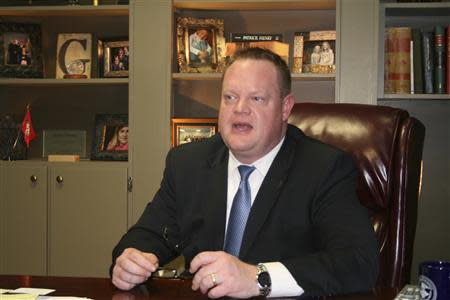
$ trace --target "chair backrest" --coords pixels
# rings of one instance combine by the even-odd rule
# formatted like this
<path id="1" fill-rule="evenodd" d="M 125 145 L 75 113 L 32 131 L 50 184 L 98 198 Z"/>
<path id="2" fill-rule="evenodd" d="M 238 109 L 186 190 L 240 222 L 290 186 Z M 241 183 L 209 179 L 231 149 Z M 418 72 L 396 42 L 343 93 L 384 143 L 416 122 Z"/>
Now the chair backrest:
<path id="1" fill-rule="evenodd" d="M 417 205 L 420 181 L 422 152 L 425 133 L 425 128 L 421 122 L 410 116 L 407 111 L 390 107 L 353 104 L 337 104 L 299 103 L 294 106 L 289 122 L 303 130 L 307 135 L 337 147 L 351 154 L 357 165 L 359 173 L 358 195 L 362 204 L 369 209 L 380 247 L 380 273 L 378 279 L 377 286 L 400 287 L 409 282 L 417 217 Z"/>

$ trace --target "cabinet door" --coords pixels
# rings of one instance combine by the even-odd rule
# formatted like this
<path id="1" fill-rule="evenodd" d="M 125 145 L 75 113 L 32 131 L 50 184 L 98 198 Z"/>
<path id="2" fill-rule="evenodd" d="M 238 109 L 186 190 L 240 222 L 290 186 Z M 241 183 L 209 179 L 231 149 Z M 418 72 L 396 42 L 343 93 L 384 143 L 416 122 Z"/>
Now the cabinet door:
<path id="1" fill-rule="evenodd" d="M 2 234 L 1 239 L 2 247 L 0 247 L 2 264 L 1 273 L 6 274 L 15 274 L 46 275 L 47 235 L 47 168 L 44 166 L 21 166 L 14 163 L 6 163 L 1 170 L 1 178 L 2 189 L 0 198 Z"/>
<path id="2" fill-rule="evenodd" d="M 87 166 L 84 164 L 79 166 L 49 166 L 49 173 L 49 275 L 60 276 L 108 277 L 112 249 L 126 230 L 127 222 L 127 169 L 126 164 L 118 167 L 109 163 L 93 163 Z"/>

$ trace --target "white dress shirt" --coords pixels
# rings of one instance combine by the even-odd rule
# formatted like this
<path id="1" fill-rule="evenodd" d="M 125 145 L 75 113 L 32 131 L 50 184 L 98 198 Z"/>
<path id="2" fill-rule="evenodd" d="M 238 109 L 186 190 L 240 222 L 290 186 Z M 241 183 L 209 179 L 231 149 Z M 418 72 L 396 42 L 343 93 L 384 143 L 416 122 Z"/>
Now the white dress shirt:
<path id="1" fill-rule="evenodd" d="M 282 297 L 297 296 L 302 295 L 304 291 L 298 284 L 286 267 L 280 262 L 261 262 L 267 267 L 272 281 L 272 289 L 269 297 Z M 261 158 L 251 164 L 255 169 L 251 174 L 248 180 L 249 182 L 251 193 L 251 204 L 253 205 L 254 201 L 262 183 L 275 157 L 281 148 L 284 138 L 283 138 L 278 145 L 274 147 L 271 151 Z M 226 229 L 228 225 L 228 220 L 234 197 L 238 189 L 240 181 L 240 174 L 238 168 L 242 163 L 238 161 L 234 155 L 229 150 L 228 173 L 227 200 L 227 208 Z M 269 243 L 272 241 L 266 241 Z"/>

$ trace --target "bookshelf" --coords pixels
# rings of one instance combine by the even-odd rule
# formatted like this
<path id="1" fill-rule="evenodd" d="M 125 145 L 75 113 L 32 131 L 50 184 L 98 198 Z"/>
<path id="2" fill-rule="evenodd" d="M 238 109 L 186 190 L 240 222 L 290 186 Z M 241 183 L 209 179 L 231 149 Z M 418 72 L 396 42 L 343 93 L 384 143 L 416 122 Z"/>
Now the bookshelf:
<path id="1" fill-rule="evenodd" d="M 19 161 L 0 161 L 0 211 L 8 211 L 8 217 L 0 219 L 0 238 L 3 242 L 0 246 L 0 274 L 17 274 L 71 276 L 90 276 L 107 277 L 111 250 L 128 226 L 128 196 L 127 183 L 130 162 L 94 161 L 87 159 L 77 163 L 51 163 L 42 157 L 43 147 L 42 138 L 44 129 L 86 130 L 86 154 L 89 159 L 95 124 L 95 115 L 100 113 L 127 114 L 129 110 L 129 78 L 99 78 L 95 75 L 90 79 L 56 79 L 56 41 L 58 33 L 93 33 L 94 37 L 107 39 L 129 37 L 130 9 L 128 5 L 115 5 L 95 6 L 89 5 L 71 6 L 63 5 L 58 6 L 0 6 L 1 23 L 39 24 L 41 29 L 41 45 L 44 70 L 43 78 L 0 78 L 0 115 L 12 115 L 18 123 L 24 118 L 26 104 L 30 104 L 33 124 L 39 138 L 32 141 L 27 160 Z M 102 236 L 101 242 L 97 236 Z"/>
<path id="2" fill-rule="evenodd" d="M 378 84 L 377 96 L 379 100 L 387 99 L 392 100 L 417 99 L 432 100 L 450 100 L 450 94 L 384 94 L 384 29 L 387 27 L 402 27 L 421 28 L 431 30 L 435 25 L 440 25 L 445 28 L 450 24 L 449 20 L 450 16 L 450 2 L 446 1 L 440 2 L 432 2 L 394 3 L 381 1 L 379 8 L 379 40 L 378 51 L 379 55 L 378 72 Z"/>
<path id="3" fill-rule="evenodd" d="M 55 79 L 56 67 L 56 39 L 58 33 L 80 33 L 84 32 L 93 33 L 94 38 L 104 39 L 129 36 L 129 5 L 115 5 L 93 6 L 89 5 L 71 6 L 34 6 L 0 7 L 0 13 L 2 17 L 2 23 L 31 23 L 40 24 L 41 30 L 41 40 L 44 71 L 44 78 L 0 78 L 0 115 L 12 114 L 18 122 L 22 119 L 25 111 L 26 103 L 31 105 L 33 124 L 40 138 L 44 129 L 76 129 L 85 130 L 87 138 L 86 145 L 87 158 L 89 159 L 93 137 L 95 114 L 100 113 L 128 113 L 128 78 L 97 78 L 94 74 L 91 79 Z M 28 159 L 42 159 L 42 138 L 33 141 L 28 154 Z M 97 49 L 93 49 L 94 55 Z"/>
<path id="4" fill-rule="evenodd" d="M 378 1 L 378 7 L 376 12 L 379 16 L 377 20 L 378 27 L 377 68 L 377 88 L 376 95 L 378 104 L 391 106 L 407 110 L 411 115 L 423 122 L 426 128 L 426 132 L 423 156 L 423 175 L 422 190 L 419 201 L 417 225 L 411 279 L 411 283 L 417 282 L 418 274 L 416 266 L 422 261 L 432 258 L 448 260 L 450 246 L 449 242 L 448 198 L 449 192 L 448 183 L 449 179 L 450 143 L 448 129 L 450 125 L 450 94 L 384 94 L 384 27 L 402 26 L 415 28 L 429 28 L 437 25 L 448 26 L 450 22 L 450 4 L 448 0 L 438 2 L 432 2 L 398 3 L 394 1 Z M 428 247 L 429 243 L 433 243 L 434 247 Z"/>
<path id="5" fill-rule="evenodd" d="M 336 30 L 336 1 L 323 0 L 325 1 L 192 1 L 174 1 L 174 20 L 179 16 L 186 17 L 223 19 L 226 43 L 230 41 L 229 37 L 231 32 L 266 33 L 282 33 L 284 42 L 289 44 L 289 66 L 292 66 L 293 56 L 293 41 L 295 32 L 319 30 Z M 172 66 L 172 117 L 181 118 L 213 118 L 217 117 L 220 98 L 220 84 L 221 74 L 212 74 L 202 73 L 198 74 L 178 73 L 176 46 L 175 40 L 172 48 L 174 52 Z M 317 74 L 305 73 L 303 74 L 292 74 L 293 82 L 293 92 L 298 102 L 307 101 L 327 102 L 331 103 L 335 102 L 335 74 Z"/>

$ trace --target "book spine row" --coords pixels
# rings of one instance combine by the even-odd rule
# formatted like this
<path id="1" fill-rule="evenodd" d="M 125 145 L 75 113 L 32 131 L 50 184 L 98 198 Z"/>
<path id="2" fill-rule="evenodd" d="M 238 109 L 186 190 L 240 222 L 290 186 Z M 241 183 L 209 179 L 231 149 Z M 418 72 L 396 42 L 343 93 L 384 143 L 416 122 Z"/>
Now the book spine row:
<path id="1" fill-rule="evenodd" d="M 417 94 L 442 94 L 446 93 L 450 94 L 450 25 L 446 27 L 440 26 L 436 26 L 431 29 L 425 29 L 405 27 L 390 27 L 385 29 L 384 92 L 387 94 L 402 94 L 406 93 Z"/>
<path id="2" fill-rule="evenodd" d="M 450 24 L 448 27 L 447 25 L 446 42 L 446 93 L 449 94 L 450 94 Z"/>

